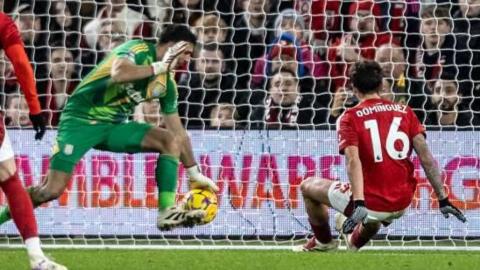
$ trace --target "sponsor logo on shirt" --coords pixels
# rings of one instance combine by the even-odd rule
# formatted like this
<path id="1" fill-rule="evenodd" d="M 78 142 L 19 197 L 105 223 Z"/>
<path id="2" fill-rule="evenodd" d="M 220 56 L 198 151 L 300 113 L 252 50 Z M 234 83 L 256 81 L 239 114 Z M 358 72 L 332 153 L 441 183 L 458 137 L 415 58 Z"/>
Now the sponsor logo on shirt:
<path id="1" fill-rule="evenodd" d="M 70 144 L 66 144 L 63 151 L 65 155 L 72 155 L 74 148 L 74 146 Z"/>

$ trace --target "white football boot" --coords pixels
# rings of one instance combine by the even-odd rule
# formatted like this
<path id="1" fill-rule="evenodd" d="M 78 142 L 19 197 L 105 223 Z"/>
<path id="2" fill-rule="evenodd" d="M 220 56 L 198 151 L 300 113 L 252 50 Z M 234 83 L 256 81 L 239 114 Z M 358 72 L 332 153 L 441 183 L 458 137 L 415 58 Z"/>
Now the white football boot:
<path id="1" fill-rule="evenodd" d="M 30 262 L 32 270 L 68 270 L 67 267 L 64 266 L 54 262 L 49 259 L 45 257 L 45 258 L 40 259 L 35 261 L 32 261 Z"/>
<path id="2" fill-rule="evenodd" d="M 173 206 L 171 207 L 159 212 L 157 219 L 157 229 L 164 231 L 170 230 L 176 227 L 192 227 L 196 225 L 201 223 L 205 215 L 205 210 L 186 210 L 178 206 Z"/>
<path id="3" fill-rule="evenodd" d="M 324 244 L 318 241 L 317 241 L 315 237 L 311 237 L 304 245 L 294 246 L 291 251 L 298 252 L 325 252 L 337 250 L 338 246 L 338 242 L 337 240 L 333 240 L 329 243 Z"/>

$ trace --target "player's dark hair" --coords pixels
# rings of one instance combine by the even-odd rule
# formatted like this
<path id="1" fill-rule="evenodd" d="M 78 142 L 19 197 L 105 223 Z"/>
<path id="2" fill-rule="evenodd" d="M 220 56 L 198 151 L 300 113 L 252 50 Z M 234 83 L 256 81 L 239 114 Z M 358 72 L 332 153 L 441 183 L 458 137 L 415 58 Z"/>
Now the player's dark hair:
<path id="1" fill-rule="evenodd" d="M 378 63 L 374 61 L 368 60 L 370 61 L 362 61 L 355 63 L 350 72 L 350 78 L 351 82 L 355 88 L 357 88 L 360 93 L 365 94 L 374 92 L 378 92 L 379 88 L 382 87 L 382 79 L 383 81 L 382 69 Z"/>
<path id="2" fill-rule="evenodd" d="M 166 25 L 165 25 L 161 33 L 159 38 L 159 42 L 160 44 L 164 44 L 170 42 L 175 42 L 184 41 L 196 44 L 197 39 L 194 33 L 187 26 L 179 24 L 168 24 Z"/>

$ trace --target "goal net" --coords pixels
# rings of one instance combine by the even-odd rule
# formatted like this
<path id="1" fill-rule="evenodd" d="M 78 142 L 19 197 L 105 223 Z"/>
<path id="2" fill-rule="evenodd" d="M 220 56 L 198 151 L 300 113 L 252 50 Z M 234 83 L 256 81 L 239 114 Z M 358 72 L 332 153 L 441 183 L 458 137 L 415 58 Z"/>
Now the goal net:
<path id="1" fill-rule="evenodd" d="M 349 65 L 360 59 L 374 59 L 381 63 L 385 76 L 383 94 L 396 102 L 410 105 L 428 129 L 427 141 L 439 166 L 452 202 L 466 213 L 468 223 L 445 218 L 440 214 L 437 201 L 417 158 L 413 157 L 418 186 L 412 203 L 405 215 L 380 231 L 377 237 L 369 243 L 369 248 L 418 248 L 475 249 L 480 246 L 480 138 L 479 95 L 480 41 L 479 32 L 480 2 L 459 0 L 457 4 L 429 4 L 418 1 L 334 1 L 320 0 L 276 1 L 256 0 L 234 1 L 107 0 L 103 1 L 6 1 L 2 9 L 16 21 L 35 70 L 39 95 L 51 128 L 41 142 L 34 141 L 24 101 L 8 58 L 2 56 L 0 64 L 0 84 L 4 92 L 1 99 L 9 135 L 16 155 L 17 169 L 26 186 L 39 184 L 47 172 L 59 118 L 66 101 L 77 85 L 112 48 L 132 38 L 142 38 L 155 42 L 163 26 L 170 22 L 189 25 L 199 38 L 191 63 L 176 72 L 179 97 L 179 113 L 189 133 L 195 156 L 204 174 L 212 178 L 220 187 L 218 216 L 211 224 L 161 233 L 156 227 L 157 207 L 157 191 L 155 179 L 156 154 L 121 154 L 90 150 L 75 168 L 73 177 L 64 194 L 57 200 L 43 205 L 35 211 L 43 243 L 53 247 L 174 248 L 285 248 L 304 243 L 311 233 L 300 189 L 301 180 L 311 176 L 348 182 L 344 157 L 338 154 L 335 121 L 344 109 L 358 103 L 351 93 L 348 75 Z M 136 108 L 131 120 L 163 125 L 158 103 L 149 102 Z M 22 242 L 12 221 L 0 226 L 0 245 L 12 248 Z M 188 190 L 185 169 L 179 166 L 178 199 Z M 6 205 L 5 195 L 0 194 L 0 204 Z M 331 228 L 335 236 L 333 214 L 331 210 Z"/>

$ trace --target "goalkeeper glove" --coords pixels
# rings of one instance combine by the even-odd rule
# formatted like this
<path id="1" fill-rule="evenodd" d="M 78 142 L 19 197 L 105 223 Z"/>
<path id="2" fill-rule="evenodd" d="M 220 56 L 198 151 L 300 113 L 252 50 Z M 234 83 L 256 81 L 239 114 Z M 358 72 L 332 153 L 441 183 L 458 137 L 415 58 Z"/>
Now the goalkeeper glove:
<path id="1" fill-rule="evenodd" d="M 456 218 L 464 223 L 465 223 L 467 219 L 459 209 L 450 203 L 448 197 L 445 198 L 440 200 L 439 199 L 439 204 L 440 210 L 443 215 L 445 218 L 449 218 L 449 214 L 454 215 Z"/>
<path id="2" fill-rule="evenodd" d="M 187 173 L 189 177 L 189 183 L 190 189 L 192 189 L 201 188 L 199 189 L 205 188 L 210 189 L 216 192 L 219 190 L 218 186 L 208 177 L 203 175 L 200 171 L 197 165 L 194 166 L 189 168 L 187 168 Z"/>
<path id="3" fill-rule="evenodd" d="M 354 203 L 354 211 L 352 215 L 348 218 L 345 221 L 342 226 L 342 231 L 344 234 L 348 234 L 352 233 L 355 227 L 358 223 L 363 222 L 366 220 L 368 214 L 367 209 L 365 206 L 364 200 L 355 200 Z"/>
<path id="4" fill-rule="evenodd" d="M 37 113 L 39 114 L 30 114 L 29 117 L 34 129 L 36 133 L 35 136 L 35 140 L 41 140 L 43 137 L 46 131 L 46 127 L 44 118 L 42 113 Z"/>
<path id="5" fill-rule="evenodd" d="M 179 55 L 185 52 L 189 43 L 185 41 L 181 41 L 170 47 L 168 48 L 164 56 L 163 57 L 162 61 L 155 62 L 151 64 L 151 65 L 154 75 L 156 75 L 164 73 L 169 72 L 172 66 L 175 67 L 176 63 L 176 61 L 175 61 Z"/>

